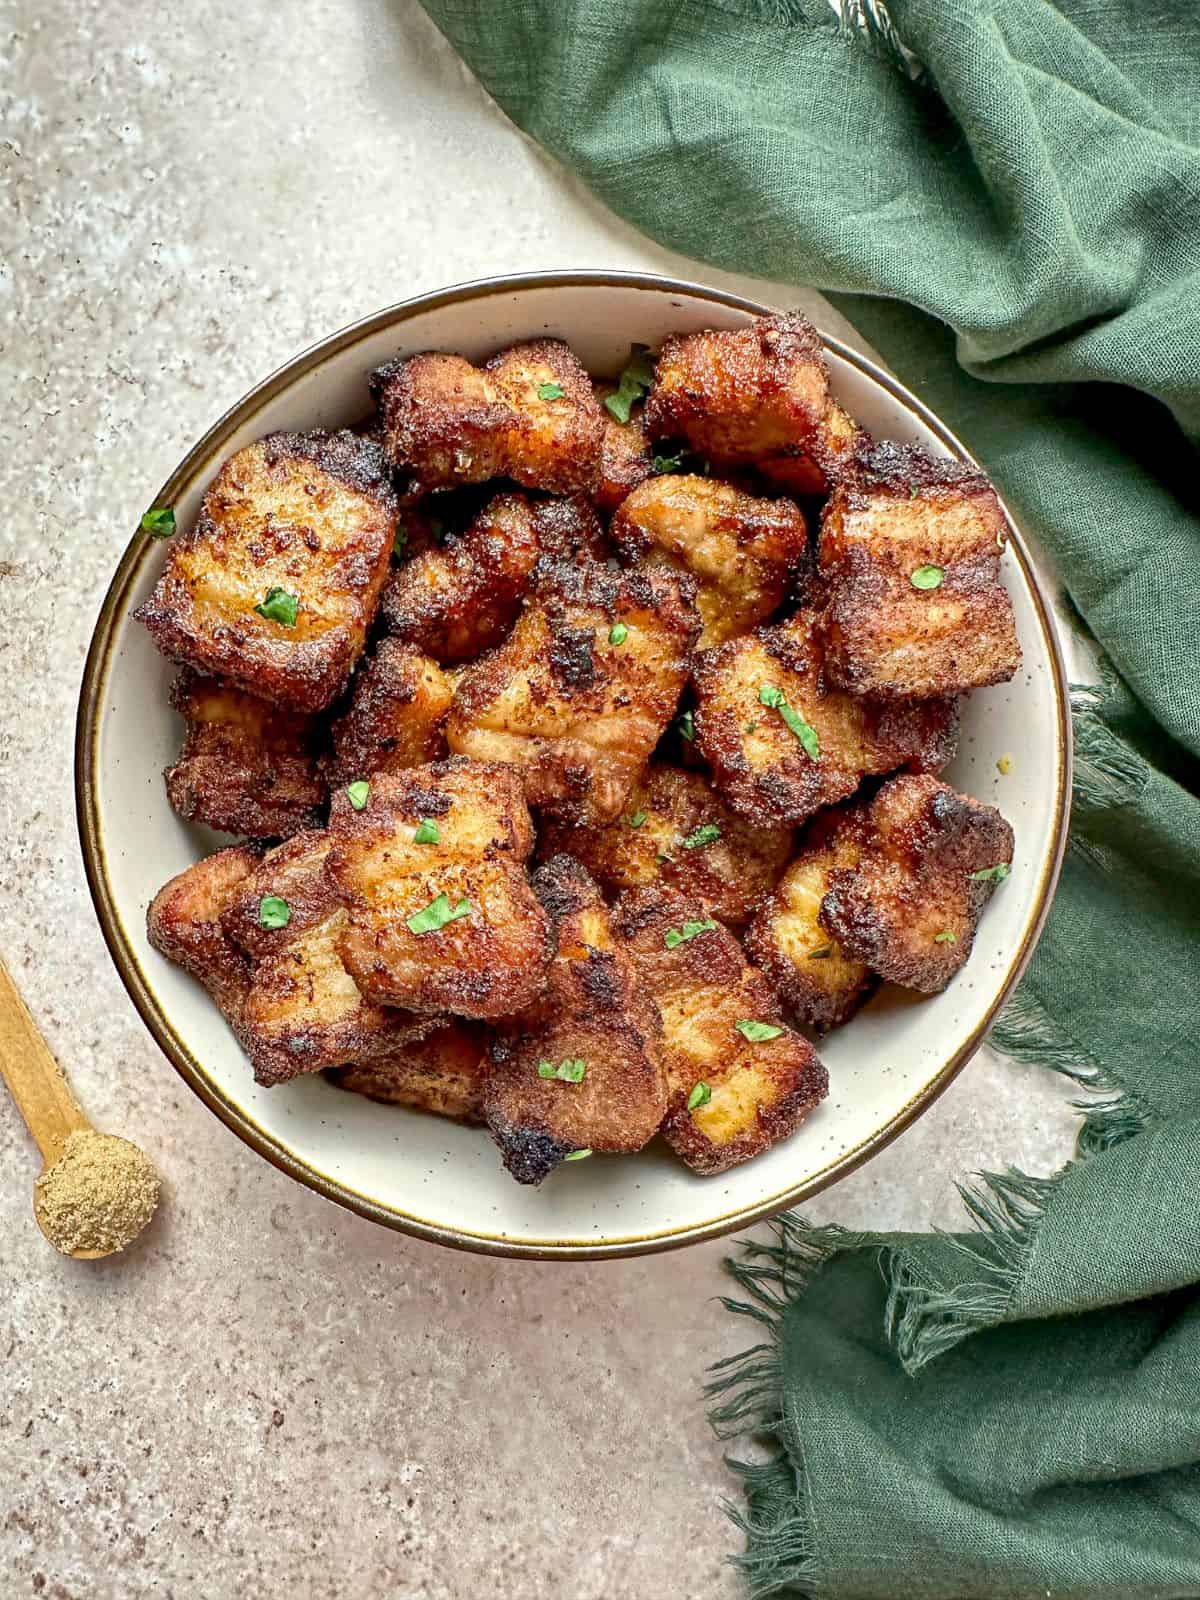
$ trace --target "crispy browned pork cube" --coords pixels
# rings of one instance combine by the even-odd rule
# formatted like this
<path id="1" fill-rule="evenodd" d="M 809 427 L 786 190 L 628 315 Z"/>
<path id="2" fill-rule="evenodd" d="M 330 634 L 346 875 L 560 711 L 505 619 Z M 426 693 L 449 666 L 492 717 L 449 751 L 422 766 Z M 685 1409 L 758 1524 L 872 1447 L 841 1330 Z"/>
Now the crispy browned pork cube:
<path id="1" fill-rule="evenodd" d="M 822 493 L 853 449 L 858 429 L 830 396 L 827 369 L 819 333 L 801 313 L 792 312 L 763 317 L 739 331 L 709 331 L 671 337 L 662 344 L 645 410 L 646 429 L 653 438 L 681 438 L 717 468 L 747 467 L 774 474 L 776 481 L 798 493 Z"/>
<path id="2" fill-rule="evenodd" d="M 703 625 L 698 647 L 706 648 L 743 633 L 769 617 L 785 599 L 792 571 L 805 555 L 808 531 L 803 515 L 793 501 L 762 499 L 710 478 L 684 475 L 663 475 L 649 479 L 625 498 L 612 519 L 610 533 L 624 559 L 647 565 L 663 564 L 690 572 L 698 582 L 697 605 Z"/>
<path id="3" fill-rule="evenodd" d="M 328 791 L 318 769 L 314 718 L 278 708 L 239 689 L 185 669 L 172 685 L 170 700 L 187 724 L 183 747 L 176 763 L 164 773 L 168 798 L 178 815 L 221 831 L 256 838 L 283 838 L 316 823 Z"/>
<path id="4" fill-rule="evenodd" d="M 759 826 L 793 825 L 854 793 L 865 775 L 885 773 L 906 765 L 924 771 L 939 771 L 954 755 L 958 720 L 953 700 L 887 702 L 855 697 L 830 685 L 825 674 L 817 612 L 802 609 L 787 621 L 699 654 L 694 663 L 696 744 L 712 768 L 714 784 L 738 813 Z"/>
<path id="5" fill-rule="evenodd" d="M 540 558 L 569 559 L 581 552 L 598 553 L 603 537 L 596 511 L 585 498 L 531 501 L 524 494 L 500 494 L 480 511 L 464 534 L 441 547 L 432 547 L 396 568 L 385 586 L 379 614 L 386 630 L 446 664 L 469 660 L 500 643 L 513 625 Z"/>
<path id="6" fill-rule="evenodd" d="M 331 810 L 329 875 L 350 915 L 339 946 L 347 967 L 363 992 L 378 1001 L 425 1013 L 447 1012 L 480 1020 L 508 1015 L 526 1008 L 542 988 L 553 948 L 548 921 L 523 869 L 534 840 L 519 775 L 508 766 L 452 759 L 428 766 L 374 776 L 361 810 L 344 790 L 335 793 Z"/>
<path id="7" fill-rule="evenodd" d="M 672 891 L 649 887 L 622 897 L 614 914 L 614 932 L 626 941 L 642 984 L 661 1012 L 670 1105 L 661 1132 L 686 1165 L 703 1174 L 716 1174 L 758 1155 L 794 1131 L 828 1093 L 827 1071 L 808 1042 L 785 1025 L 776 995 L 762 973 L 747 963 L 735 938 L 723 926 L 695 918 L 689 901 Z"/>
<path id="8" fill-rule="evenodd" d="M 653 760 L 629 795 L 619 819 L 603 827 L 575 826 L 548 817 L 539 829 L 538 848 L 542 860 L 563 851 L 580 861 L 605 889 L 617 893 L 661 881 L 684 896 L 700 916 L 711 916 L 735 926 L 746 922 L 778 880 L 790 858 L 794 836 L 791 828 L 758 828 L 742 820 L 720 798 L 703 773 Z"/>
<path id="9" fill-rule="evenodd" d="M 228 1016 L 235 1016 L 250 982 L 251 965 L 247 956 L 227 935 L 220 920 L 234 896 L 256 868 L 262 856 L 261 846 L 244 844 L 224 849 L 194 864 L 167 882 L 158 892 L 147 911 L 148 940 L 154 948 L 199 981 Z"/>
<path id="10" fill-rule="evenodd" d="M 477 367 L 458 355 L 428 352 L 395 359 L 372 375 L 372 388 L 381 416 L 386 450 L 393 465 L 410 475 L 412 489 L 424 492 L 446 486 L 507 476 L 523 486 L 560 494 L 593 491 L 598 480 L 604 421 L 589 378 L 565 342 L 546 339 L 512 346 Z"/>
<path id="11" fill-rule="evenodd" d="M 491 1067 L 489 1044 L 491 1034 L 483 1025 L 452 1021 L 389 1056 L 330 1070 L 327 1077 L 340 1088 L 382 1102 L 408 1107 L 472 1124 L 483 1123 L 483 1093 Z"/>
<path id="12" fill-rule="evenodd" d="M 398 507 L 379 447 L 351 433 L 273 433 L 226 460 L 207 491 L 196 525 L 171 541 L 164 570 L 149 598 L 136 612 L 165 654 L 228 681 L 272 703 L 305 712 L 320 712 L 342 691 L 364 647 L 390 561 Z"/>
<path id="13" fill-rule="evenodd" d="M 536 589 L 506 642 L 467 670 L 458 684 L 446 731 L 451 750 L 479 760 L 510 762 L 521 771 L 529 804 L 572 821 L 602 824 L 619 814 L 637 777 L 674 712 L 689 669 L 690 653 L 699 629 L 691 578 L 664 570 L 621 572 L 589 563 L 561 563 L 542 570 Z"/>
<path id="14" fill-rule="evenodd" d="M 612 513 L 629 493 L 653 474 L 652 451 L 645 431 L 641 404 L 631 406 L 628 423 L 622 423 L 605 410 L 599 479 L 592 497 L 598 508 L 607 515 Z M 596 398 L 601 404 L 615 392 L 615 385 L 599 382 L 595 387 Z"/>
<path id="15" fill-rule="evenodd" d="M 965 464 L 885 441 L 863 455 L 855 472 L 835 491 L 823 511 L 818 558 L 830 592 L 824 627 L 828 669 L 835 682 L 857 693 L 896 698 L 947 696 L 1012 678 L 1021 660 L 1011 601 L 1000 579 L 1000 554 L 1008 533 L 1002 507 L 987 477 Z"/>
<path id="16" fill-rule="evenodd" d="M 574 1150 L 629 1153 L 642 1148 L 656 1132 L 667 1108 L 667 1086 L 661 1051 L 661 1023 L 655 1005 L 643 994 L 628 953 L 613 939 L 609 913 L 593 880 L 574 859 L 560 854 L 535 872 L 533 884 L 554 928 L 557 948 L 545 991 L 531 1010 L 505 1027 L 493 1046 L 493 1069 L 484 1096 L 486 1119 L 508 1170 L 519 1182 L 536 1184 Z"/>
<path id="17" fill-rule="evenodd" d="M 330 786 L 342 785 L 368 778 L 374 773 L 421 766 L 446 755 L 445 724 L 454 692 L 454 680 L 438 663 L 411 645 L 385 637 L 357 675 L 350 705 L 332 726 L 333 754 L 326 766 Z"/>
<path id="18" fill-rule="evenodd" d="M 345 967 L 339 948 L 348 918 L 324 872 L 331 839 L 323 830 L 298 835 L 267 853 L 232 896 L 221 920 L 226 935 L 251 961 L 251 979 L 233 1023 L 259 1083 L 270 1087 L 301 1074 L 390 1053 L 431 1030 L 432 1019 L 374 1003 L 362 995 Z"/>
<path id="19" fill-rule="evenodd" d="M 907 775 L 885 782 L 866 810 L 866 830 L 857 864 L 832 869 L 819 920 L 846 953 L 889 980 L 925 993 L 940 992 L 968 960 L 982 909 L 1012 866 L 1013 830 L 997 810 L 960 794 L 932 777 Z"/>
<path id="20" fill-rule="evenodd" d="M 772 984 L 790 1015 L 822 1033 L 846 1021 L 856 1011 L 869 992 L 873 981 L 869 968 L 847 954 L 820 922 L 821 908 L 832 870 L 858 865 L 865 819 L 860 805 L 820 814 L 806 829 L 793 861 L 773 892 L 760 905 L 744 937 L 744 951 Z"/>

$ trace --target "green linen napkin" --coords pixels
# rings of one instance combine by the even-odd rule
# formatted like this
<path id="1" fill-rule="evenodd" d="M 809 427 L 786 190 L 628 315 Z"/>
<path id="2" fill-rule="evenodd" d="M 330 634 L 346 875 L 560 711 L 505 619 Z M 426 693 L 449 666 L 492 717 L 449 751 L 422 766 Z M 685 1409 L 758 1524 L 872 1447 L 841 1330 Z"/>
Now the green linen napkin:
<path id="1" fill-rule="evenodd" d="M 862 1237 L 784 1219 L 771 1245 L 748 1244 L 730 1265 L 743 1294 L 727 1304 L 761 1323 L 761 1342 L 715 1374 L 718 1427 L 766 1431 L 776 1453 L 744 1472 L 745 1568 L 753 1593 L 869 1597 L 1200 1596 L 1200 546 L 1194 441 L 1200 426 L 1200 7 L 1188 0 L 894 0 L 888 17 L 867 0 L 844 0 L 841 19 L 818 0 L 427 0 L 425 7 L 516 123 L 583 176 L 614 210 L 668 245 L 718 266 L 819 286 L 984 460 L 1018 515 L 1038 536 L 1108 664 L 1102 685 L 1076 694 L 1077 777 L 1070 848 L 1050 926 L 994 1042 L 1077 1080 L 1084 1109 L 1077 1159 L 1053 1179 L 985 1174 L 966 1198 L 975 1228 L 958 1236 Z"/>

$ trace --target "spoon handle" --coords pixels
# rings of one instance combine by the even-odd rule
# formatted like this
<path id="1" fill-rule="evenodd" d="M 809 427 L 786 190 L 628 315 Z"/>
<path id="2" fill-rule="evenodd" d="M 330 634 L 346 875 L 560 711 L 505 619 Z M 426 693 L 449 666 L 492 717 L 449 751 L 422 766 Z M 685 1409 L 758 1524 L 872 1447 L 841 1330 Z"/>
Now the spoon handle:
<path id="1" fill-rule="evenodd" d="M 0 959 L 0 1070 L 47 1166 L 57 1160 L 69 1135 L 90 1126 L 86 1117 Z"/>

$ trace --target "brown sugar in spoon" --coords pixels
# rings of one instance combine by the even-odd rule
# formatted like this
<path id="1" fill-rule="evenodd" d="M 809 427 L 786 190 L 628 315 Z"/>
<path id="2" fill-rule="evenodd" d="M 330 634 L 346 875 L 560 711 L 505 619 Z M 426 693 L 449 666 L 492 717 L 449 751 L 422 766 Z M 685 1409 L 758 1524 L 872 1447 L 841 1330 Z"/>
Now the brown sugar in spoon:
<path id="1" fill-rule="evenodd" d="M 45 1165 L 35 1184 L 34 1215 L 43 1234 L 60 1252 L 81 1260 L 97 1259 L 123 1249 L 137 1237 L 153 1216 L 159 1197 L 159 1178 L 148 1157 L 132 1142 L 94 1130 L 0 960 L 0 1071 L 41 1153 Z"/>

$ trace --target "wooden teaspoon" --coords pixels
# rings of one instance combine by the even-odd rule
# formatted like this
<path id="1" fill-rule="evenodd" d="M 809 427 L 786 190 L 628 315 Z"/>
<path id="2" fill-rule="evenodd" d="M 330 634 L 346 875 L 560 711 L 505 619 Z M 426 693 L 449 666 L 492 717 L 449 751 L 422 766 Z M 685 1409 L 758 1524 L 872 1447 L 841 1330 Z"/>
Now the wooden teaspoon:
<path id="1" fill-rule="evenodd" d="M 120 1138 L 97 1134 L 70 1087 L 0 959 L 0 1071 L 43 1157 L 43 1173 L 35 1186 L 34 1215 L 43 1234 L 63 1253 L 82 1260 L 102 1258 L 130 1244 L 150 1219 L 158 1199 L 158 1179 L 152 1165 L 138 1147 Z M 102 1247 L 86 1248 L 64 1241 L 63 1228 L 49 1222 L 47 1177 L 66 1158 L 74 1162 L 80 1159 L 80 1140 L 75 1139 L 69 1156 L 66 1148 L 76 1135 L 90 1135 L 84 1146 L 87 1174 L 97 1180 L 97 1190 L 109 1179 L 114 1191 L 133 1195 L 134 1203 L 126 1207 L 124 1227 L 119 1214 L 105 1213 Z M 88 1233 L 89 1217 L 85 1209 L 82 1224 L 78 1213 L 69 1221 L 68 1234 Z"/>

